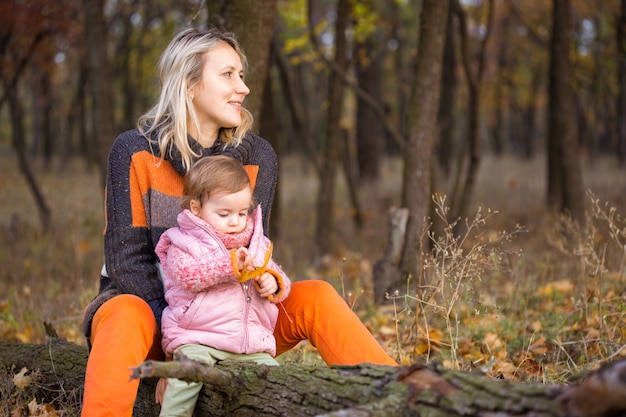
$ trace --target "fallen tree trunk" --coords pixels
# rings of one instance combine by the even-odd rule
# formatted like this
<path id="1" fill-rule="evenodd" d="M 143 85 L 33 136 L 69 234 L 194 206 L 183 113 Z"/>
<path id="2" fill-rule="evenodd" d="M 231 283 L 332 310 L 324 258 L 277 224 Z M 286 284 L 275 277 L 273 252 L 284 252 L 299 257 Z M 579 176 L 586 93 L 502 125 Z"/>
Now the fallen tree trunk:
<path id="1" fill-rule="evenodd" d="M 133 370 L 133 377 L 143 379 L 135 408 L 134 416 L 158 416 L 158 407 L 154 403 L 154 385 L 159 376 L 206 382 L 197 403 L 197 414 L 204 416 L 394 416 L 567 417 L 613 417 L 626 415 L 626 360 L 607 364 L 576 384 L 554 386 L 496 380 L 472 373 L 452 371 L 436 364 L 396 367 L 369 365 L 326 367 L 322 366 L 288 365 L 276 367 L 239 362 L 223 362 L 215 367 L 208 367 L 190 360 L 173 362 L 145 362 Z M 86 349 L 60 339 L 51 339 L 48 344 L 30 345 L 0 341 L 0 366 L 16 374 L 23 366 L 40 374 L 36 397 L 58 406 L 79 408 L 87 354 Z M 13 385 L 12 391 L 0 386 L 3 403 L 16 389 Z"/>

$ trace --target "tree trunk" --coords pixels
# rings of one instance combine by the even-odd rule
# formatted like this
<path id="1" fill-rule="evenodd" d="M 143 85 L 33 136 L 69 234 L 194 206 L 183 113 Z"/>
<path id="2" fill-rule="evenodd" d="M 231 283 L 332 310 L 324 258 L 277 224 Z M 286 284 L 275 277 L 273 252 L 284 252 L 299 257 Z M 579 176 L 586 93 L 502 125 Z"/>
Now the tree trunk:
<path id="1" fill-rule="evenodd" d="M 330 253 L 333 249 L 335 235 L 334 231 L 335 189 L 338 164 L 339 164 L 343 141 L 340 123 L 344 105 L 344 85 L 338 74 L 331 72 L 329 81 L 328 110 L 328 119 L 326 136 L 323 153 L 324 157 L 317 200 L 317 212 L 315 242 L 320 256 Z M 350 5 L 348 0 L 339 0 L 337 6 L 337 18 L 335 26 L 335 56 L 334 61 L 344 74 L 348 65 L 345 34 L 347 26 Z M 315 36 L 312 32 L 311 36 Z"/>
<path id="2" fill-rule="evenodd" d="M 548 205 L 552 210 L 565 212 L 575 219 L 582 222 L 584 215 L 582 175 L 578 153 L 578 144 L 576 138 L 571 79 L 570 44 L 570 27 L 571 9 L 570 0 L 554 0 L 552 36 L 550 46 L 549 90 L 548 153 Z"/>
<path id="3" fill-rule="evenodd" d="M 468 123 L 467 136 L 469 161 L 464 183 L 458 200 L 458 204 L 452 204 L 453 218 L 465 218 L 473 195 L 481 159 L 480 144 L 480 111 L 482 99 L 481 95 L 486 63 L 486 47 L 492 31 L 494 10 L 494 0 L 488 1 L 487 22 L 485 29 L 485 34 L 481 41 L 478 57 L 477 69 L 474 74 L 470 64 L 468 42 L 469 32 L 466 14 L 458 0 L 451 0 L 460 22 L 461 44 L 461 51 L 463 59 L 463 64 L 468 84 L 469 95 L 468 104 Z"/>
<path id="4" fill-rule="evenodd" d="M 386 249 L 383 258 L 377 261 L 373 266 L 374 288 L 374 299 L 376 303 L 382 303 L 387 299 L 387 295 L 392 288 L 402 281 L 403 277 L 400 267 L 406 238 L 406 228 L 409 212 L 407 208 L 401 208 L 391 207 L 388 212 L 388 236 Z M 394 294 L 388 294 L 393 296 Z"/>
<path id="5" fill-rule="evenodd" d="M 133 370 L 133 378 L 143 377 L 133 415 L 137 417 L 157 416 L 160 408 L 154 404 L 155 377 L 176 377 L 183 380 L 205 382 L 196 406 L 196 414 L 204 416 L 340 416 L 367 417 L 399 416 L 468 417 L 614 417 L 626 413 L 626 359 L 606 365 L 576 384 L 560 386 L 495 380 L 477 374 L 449 370 L 437 364 L 396 367 L 378 365 L 336 366 L 332 367 L 297 365 L 270 367 L 253 363 L 226 361 L 213 368 L 185 359 L 173 362 L 145 362 Z M 0 341 L 0 366 L 15 373 L 27 367 L 26 378 L 38 370 L 40 381 L 19 390 L 11 383 L 1 387 L 3 394 L 0 404 L 14 396 L 26 394 L 57 407 L 64 406 L 79 410 L 88 350 L 63 340 L 52 338 L 47 344 L 33 345 Z"/>
<path id="6" fill-rule="evenodd" d="M 288 58 L 282 49 L 282 46 L 275 38 L 273 47 L 276 60 L 276 66 L 279 78 L 280 90 L 284 99 L 286 109 L 284 111 L 289 114 L 288 118 L 291 123 L 291 129 L 288 130 L 289 139 L 287 145 L 292 145 L 289 142 L 295 142 L 292 146 L 299 147 L 302 153 L 306 155 L 308 159 L 315 169 L 317 176 L 321 174 L 322 167 L 321 159 L 318 154 L 314 139 L 311 134 L 311 118 L 307 113 L 307 109 L 310 103 L 301 99 L 307 95 L 303 85 L 303 76 L 301 68 L 290 66 Z"/>
<path id="7" fill-rule="evenodd" d="M 342 142 L 341 162 L 344 169 L 346 184 L 351 205 L 351 216 L 357 229 L 361 229 L 364 222 L 364 214 L 359 193 L 360 183 L 359 179 L 358 156 L 357 145 L 353 142 L 358 142 L 355 138 L 351 136 L 349 129 L 341 128 Z"/>
<path id="8" fill-rule="evenodd" d="M 52 214 L 49 206 L 40 188 L 26 155 L 25 145 L 26 141 L 24 129 L 24 122 L 23 109 L 18 97 L 17 84 L 10 85 L 5 82 L 4 85 L 5 94 L 8 99 L 8 104 L 10 116 L 11 132 L 12 144 L 18 158 L 20 172 L 22 173 L 34 198 L 39 215 L 41 225 L 43 232 L 47 232 L 49 228 Z"/>
<path id="9" fill-rule="evenodd" d="M 406 150 L 404 155 L 403 194 L 402 198 L 403 206 L 409 209 L 409 217 L 407 223 L 407 231 L 402 261 L 401 270 L 413 278 L 413 282 L 417 281 L 420 269 L 419 260 L 419 245 L 424 224 L 429 215 L 431 200 L 431 165 L 436 134 L 436 125 L 441 83 L 443 53 L 445 41 L 447 15 L 449 6 L 449 0 L 425 0 L 422 5 L 416 74 L 410 105 L 409 133 Z M 392 293 L 397 288 L 406 289 L 406 281 L 402 278 L 387 290 Z"/>
<path id="10" fill-rule="evenodd" d="M 359 182 L 377 181 L 380 174 L 380 165 L 385 143 L 383 125 L 373 109 L 361 99 L 357 100 L 356 122 L 356 138 Z M 356 47 L 356 76 L 360 87 L 370 96 L 378 98 L 382 97 L 382 52 L 376 47 L 374 39 L 369 39 Z"/>
<path id="11" fill-rule="evenodd" d="M 276 111 L 275 94 L 272 87 L 272 78 L 268 73 L 263 92 L 263 104 L 259 118 L 259 131 L 260 135 L 268 140 L 276 152 L 280 161 L 282 150 L 279 141 L 279 128 L 278 130 L 279 119 L 276 115 Z M 276 187 L 271 210 L 272 221 L 270 224 L 269 236 L 275 239 L 280 236 L 281 210 L 280 198 L 281 191 L 280 187 Z M 270 48 L 270 61 L 274 61 L 275 52 L 272 45 Z"/>
<path id="12" fill-rule="evenodd" d="M 617 26 L 616 35 L 617 33 L 618 60 L 618 83 L 619 91 L 617 107 L 618 117 L 617 116 L 618 132 L 618 141 L 617 146 L 618 154 L 618 158 L 620 166 L 626 166 L 626 0 L 621 0 L 620 5 L 620 14 L 616 22 Z"/>
<path id="13" fill-rule="evenodd" d="M 85 11 L 85 24 L 86 48 L 88 52 L 89 84 L 92 103 L 92 132 L 95 139 L 96 158 L 100 169 L 102 184 L 104 185 L 106 174 L 108 155 L 111 146 L 115 138 L 113 110 L 112 84 L 109 69 L 109 62 L 106 51 L 107 51 L 106 33 L 102 0 L 83 0 Z"/>
<path id="14" fill-rule="evenodd" d="M 453 14 L 452 8 L 450 8 L 448 14 L 446 26 L 446 38 L 444 46 L 442 75 L 440 104 L 438 113 L 439 133 L 439 140 L 437 146 L 439 167 L 447 179 L 451 172 L 455 146 L 454 145 L 454 105 L 456 93 L 456 49 L 454 33 Z"/>
<path id="15" fill-rule="evenodd" d="M 34 65 L 31 69 L 31 75 L 33 80 L 30 92 L 32 95 L 32 136 L 33 138 L 31 155 L 38 156 L 42 156 L 46 170 L 50 169 L 52 163 L 52 159 L 54 147 L 52 131 L 51 116 L 52 95 L 51 90 L 51 82 L 50 75 L 47 70 Z"/>

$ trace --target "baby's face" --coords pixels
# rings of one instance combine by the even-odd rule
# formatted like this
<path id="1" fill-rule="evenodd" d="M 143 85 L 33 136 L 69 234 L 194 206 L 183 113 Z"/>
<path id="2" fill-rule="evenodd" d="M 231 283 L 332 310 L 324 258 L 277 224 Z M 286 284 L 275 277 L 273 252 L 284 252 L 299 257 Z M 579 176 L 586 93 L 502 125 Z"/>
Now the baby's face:
<path id="1" fill-rule="evenodd" d="M 201 207 L 197 204 L 192 205 L 191 209 L 192 213 L 199 217 L 216 229 L 223 233 L 241 233 L 245 228 L 252 197 L 252 193 L 249 186 L 237 192 L 233 193 L 218 192 L 213 193 L 209 199 L 205 201 Z"/>

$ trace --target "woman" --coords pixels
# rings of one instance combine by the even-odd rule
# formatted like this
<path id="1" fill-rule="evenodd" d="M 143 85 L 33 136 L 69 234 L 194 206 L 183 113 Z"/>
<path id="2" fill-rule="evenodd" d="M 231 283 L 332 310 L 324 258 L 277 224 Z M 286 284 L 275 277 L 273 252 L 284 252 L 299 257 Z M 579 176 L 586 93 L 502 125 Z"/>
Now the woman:
<path id="1" fill-rule="evenodd" d="M 160 341 L 161 314 L 166 306 L 154 248 L 165 229 L 175 226 L 183 190 L 183 177 L 195 160 L 209 155 L 222 154 L 231 156 L 241 162 L 250 174 L 255 201 L 261 205 L 263 227 L 267 232 L 271 205 L 274 195 L 278 171 L 276 154 L 267 141 L 249 132 L 253 118 L 241 105 L 250 91 L 244 82 L 245 56 L 233 36 L 214 29 L 203 31 L 188 29 L 175 36 L 162 54 L 159 64 L 161 90 L 156 105 L 139 119 L 137 129 L 123 133 L 115 141 L 110 152 L 106 190 L 105 264 L 101 275 L 100 292 L 86 309 L 83 327 L 90 349 L 86 372 L 82 415 L 86 417 L 105 416 L 131 416 L 139 381 L 130 379 L 130 369 L 149 359 L 163 359 Z M 293 283 L 290 295 L 282 304 L 274 332 L 277 356 L 294 347 L 302 340 L 310 340 L 327 364 L 354 364 L 364 362 L 393 365 L 397 364 L 384 351 L 344 301 L 329 284 L 323 281 L 310 280 Z"/>

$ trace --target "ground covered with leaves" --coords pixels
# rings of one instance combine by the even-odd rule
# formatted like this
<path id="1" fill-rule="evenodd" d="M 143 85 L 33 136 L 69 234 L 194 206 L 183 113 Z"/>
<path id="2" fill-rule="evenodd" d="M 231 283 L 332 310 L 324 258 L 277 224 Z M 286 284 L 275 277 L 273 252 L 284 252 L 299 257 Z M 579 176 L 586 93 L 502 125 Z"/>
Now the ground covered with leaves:
<path id="1" fill-rule="evenodd" d="M 342 180 L 338 190 L 336 253 L 311 258 L 315 216 L 316 183 L 313 172 L 295 157 L 281 161 L 283 173 L 280 184 L 280 207 L 272 221 L 280 221 L 275 237 L 275 257 L 293 280 L 323 279 L 332 283 L 362 319 L 389 354 L 403 364 L 436 360 L 453 369 L 481 371 L 490 376 L 508 380 L 553 383 L 566 383 L 605 362 L 626 357 L 626 278 L 624 274 L 626 227 L 622 216 L 626 213 L 626 177 L 611 159 L 584 166 L 588 221 L 582 227 L 545 211 L 543 159 L 523 162 L 503 157 L 484 160 L 472 214 L 466 219 L 449 219 L 445 193 L 433 199 L 438 212 L 432 220 L 434 226 L 424 233 L 421 253 L 424 265 L 422 275 L 390 295 L 383 305 L 373 304 L 372 265 L 382 257 L 387 240 L 386 209 L 400 203 L 400 163 L 392 159 L 385 162 L 381 180 L 362 189 L 364 226 L 357 228 Z M 51 323 L 60 336 L 83 346 L 80 324 L 83 309 L 96 292 L 102 260 L 103 200 L 96 171 L 78 161 L 57 162 L 48 168 L 36 164 L 37 177 L 52 211 L 53 225 L 49 233 L 41 233 L 34 201 L 13 160 L 4 154 L 0 166 L 0 284 L 4 290 L 0 296 L 0 339 L 41 344 L 46 338 L 43 322 Z M 282 362 L 322 363 L 314 348 L 306 343 L 279 358 Z M 2 370 L 0 377 L 0 400 L 7 411 L 7 385 L 18 393 L 20 385 L 12 380 L 19 370 Z M 27 407 L 46 407 L 27 397 L 12 396 L 14 415 L 28 415 Z M 30 415 L 47 415 L 45 409 Z"/>

